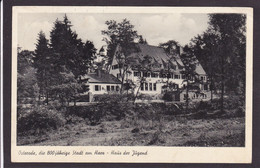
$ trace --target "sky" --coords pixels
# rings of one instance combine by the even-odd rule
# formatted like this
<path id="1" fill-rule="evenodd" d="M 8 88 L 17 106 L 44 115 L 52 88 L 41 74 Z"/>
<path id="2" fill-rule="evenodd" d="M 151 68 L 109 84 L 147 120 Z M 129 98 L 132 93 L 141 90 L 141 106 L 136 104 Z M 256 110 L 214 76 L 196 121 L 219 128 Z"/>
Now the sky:
<path id="1" fill-rule="evenodd" d="M 140 14 L 130 13 L 126 14 L 100 13 L 66 13 L 68 18 L 72 24 L 72 28 L 84 42 L 88 40 L 92 41 L 97 49 L 98 49 L 107 44 L 102 40 L 105 36 L 100 33 L 108 28 L 104 21 L 113 20 L 120 22 L 125 18 L 129 20 L 135 26 L 134 29 L 147 40 L 148 44 L 157 46 L 158 44 L 166 42 L 169 40 L 176 40 L 182 45 L 188 44 L 193 37 L 204 32 L 207 28 L 208 24 L 208 18 L 207 14 L 191 14 L 193 13 L 185 14 L 178 13 L 170 14 L 149 14 Z M 65 13 L 21 13 L 18 16 L 18 46 L 28 50 L 35 50 L 35 44 L 37 43 L 38 33 L 43 30 L 48 40 L 50 38 L 50 32 L 53 28 L 56 19 L 63 20 Z"/>

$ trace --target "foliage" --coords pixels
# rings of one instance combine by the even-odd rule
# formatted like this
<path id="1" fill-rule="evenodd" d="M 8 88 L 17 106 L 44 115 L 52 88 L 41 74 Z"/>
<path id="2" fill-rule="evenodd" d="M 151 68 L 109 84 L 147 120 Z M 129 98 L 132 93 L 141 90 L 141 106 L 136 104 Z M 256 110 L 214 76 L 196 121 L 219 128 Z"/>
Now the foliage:
<path id="1" fill-rule="evenodd" d="M 196 69 L 199 63 L 193 51 L 192 46 L 190 46 L 186 45 L 183 49 L 184 52 L 182 53 L 181 58 L 184 65 L 184 71 L 182 71 L 182 75 L 186 77 L 185 78 L 183 82 L 187 83 L 186 84 L 183 88 L 184 89 L 186 89 L 185 99 L 186 101 L 186 112 L 188 111 L 189 101 L 189 90 L 194 90 L 195 86 L 200 83 L 201 83 L 199 76 L 199 75 L 196 71 Z M 200 92 L 200 89 L 197 89 L 197 92 Z"/>
<path id="2" fill-rule="evenodd" d="M 49 46 L 48 41 L 45 36 L 45 35 L 41 30 L 40 33 L 38 35 L 38 41 L 36 45 L 35 53 L 35 57 L 33 59 L 34 62 L 33 63 L 34 66 L 37 70 L 36 77 L 37 75 L 37 82 L 39 86 L 41 95 L 47 95 L 49 90 L 50 80 L 52 76 L 50 70 L 51 70 L 50 57 L 50 50 Z"/>
<path id="3" fill-rule="evenodd" d="M 56 77 L 56 84 L 52 86 L 51 85 L 50 91 L 51 95 L 58 98 L 62 104 L 63 106 L 65 102 L 69 103 L 72 99 L 76 99 L 75 98 L 82 89 L 81 84 L 76 80 L 74 74 L 73 76 L 72 72 L 64 71 L 65 72 L 60 72 Z"/>
<path id="4" fill-rule="evenodd" d="M 122 47 L 122 51 L 125 56 L 129 55 L 129 54 L 133 48 L 135 48 L 134 44 L 132 43 L 139 37 L 136 30 L 134 30 L 134 25 L 131 24 L 129 20 L 125 19 L 123 19 L 121 23 L 120 21 L 119 23 L 114 20 L 106 21 L 105 23 L 107 26 L 107 30 L 103 30 L 102 33 L 102 34 L 108 36 L 103 39 L 107 44 L 108 45 L 107 52 L 109 59 L 108 63 L 111 64 L 117 46 L 119 45 Z"/>
<path id="5" fill-rule="evenodd" d="M 231 14 L 227 15 L 221 14 L 215 14 L 209 15 L 210 21 L 210 26 L 209 31 L 212 31 L 219 35 L 219 46 L 221 47 L 220 51 L 224 53 L 219 52 L 217 56 L 220 60 L 221 64 L 222 64 L 220 73 L 222 82 L 224 86 L 220 87 L 226 87 L 225 91 L 233 91 L 237 92 L 242 89 L 242 94 L 243 94 L 245 83 L 245 67 L 246 45 L 246 40 L 245 36 L 246 30 L 246 16 L 242 14 Z"/>
<path id="6" fill-rule="evenodd" d="M 72 31 L 71 27 L 72 27 L 71 23 L 68 19 L 66 15 L 65 14 L 63 21 L 56 20 L 54 24 L 54 27 L 51 32 L 50 46 L 52 50 L 53 55 L 52 58 L 53 66 L 55 66 L 56 70 L 61 71 L 64 66 L 74 74 L 76 78 L 80 75 L 84 75 L 89 67 L 90 67 L 91 61 L 94 57 L 96 50 L 92 42 L 88 41 L 84 44 L 80 38 L 79 40 L 77 33 Z"/>
<path id="7" fill-rule="evenodd" d="M 20 117 L 17 122 L 17 126 L 18 134 L 39 134 L 51 129 L 56 129 L 64 125 L 65 124 L 65 120 L 64 116 L 60 112 L 55 109 L 55 107 L 43 105 L 36 105 L 38 106 L 33 106 L 27 114 Z"/>
<path id="8" fill-rule="evenodd" d="M 114 60 L 117 64 L 119 68 L 119 77 L 121 82 L 121 86 L 126 82 L 128 82 L 128 79 L 127 79 L 129 71 L 131 67 L 131 65 L 133 65 L 135 61 L 133 57 L 129 57 L 131 53 L 134 53 L 139 51 L 139 47 L 134 43 L 139 37 L 136 30 L 134 30 L 134 26 L 131 24 L 129 20 L 125 19 L 123 19 L 123 21 L 119 23 L 113 20 L 107 21 L 106 22 L 108 29 L 102 31 L 102 34 L 108 36 L 104 38 L 104 39 L 108 46 L 107 49 L 108 60 L 108 64 L 112 64 L 112 60 L 114 57 Z M 120 93 L 122 93 L 124 87 L 120 88 Z"/>
<path id="9" fill-rule="evenodd" d="M 18 48 L 18 55 L 17 59 L 18 57 L 17 67 L 18 73 L 23 74 L 27 72 L 28 71 L 28 67 L 30 69 L 32 66 L 33 62 L 34 52 L 26 50 L 21 50 L 21 48 Z"/>
<path id="10" fill-rule="evenodd" d="M 142 58 L 144 59 L 138 59 L 134 58 L 132 59 L 136 61 L 135 62 L 132 67 L 133 70 L 141 73 L 145 73 L 152 72 L 152 68 L 154 67 L 156 63 L 151 56 L 147 55 L 146 55 Z M 137 98 L 138 98 L 140 89 L 142 84 L 144 84 L 146 81 L 146 77 L 143 75 L 139 75 L 135 85 L 136 88 L 137 86 L 137 92 L 135 93 L 135 97 L 133 102 L 134 104 Z"/>
<path id="11" fill-rule="evenodd" d="M 145 40 L 141 34 L 139 37 L 139 39 L 138 43 L 143 44 L 148 44 L 148 41 L 147 43 L 146 38 Z"/>
<path id="12" fill-rule="evenodd" d="M 108 95 L 103 95 L 103 96 L 99 98 L 100 104 L 100 105 L 105 112 L 104 113 L 109 116 L 111 115 L 116 117 L 117 120 L 122 119 L 128 113 L 131 108 L 132 104 L 127 102 L 131 99 L 133 99 L 134 96 L 130 94 L 126 95 L 127 94 L 115 94 L 111 95 L 107 94 Z"/>
<path id="13" fill-rule="evenodd" d="M 33 53 L 26 50 L 24 50 L 18 53 L 18 64 L 17 83 L 17 95 L 18 105 L 23 102 L 27 100 L 25 99 L 30 99 L 34 101 L 36 100 L 34 99 L 38 96 L 39 90 L 39 88 L 37 84 L 36 71 L 32 66 L 32 61 Z"/>
<path id="14" fill-rule="evenodd" d="M 213 89 L 221 91 L 221 109 L 223 112 L 224 102 L 224 93 L 233 94 L 237 94 L 244 97 L 245 89 L 245 72 L 246 40 L 245 36 L 246 30 L 246 16 L 242 14 L 209 14 L 209 26 L 207 31 L 201 35 L 198 36 L 193 39 L 190 45 L 194 53 L 208 73 L 210 80 L 211 86 L 211 90 Z"/>
<path id="15" fill-rule="evenodd" d="M 164 93 L 162 99 L 166 101 L 174 101 L 175 100 L 173 95 L 174 95 L 177 93 L 173 91 L 168 91 Z"/>
<path id="16" fill-rule="evenodd" d="M 44 34 L 41 30 L 38 36 L 38 40 L 36 45 L 35 56 L 33 60 L 33 64 L 37 71 L 37 82 L 40 88 L 41 96 L 45 98 L 45 102 L 49 103 L 49 98 L 56 99 L 58 98 L 62 104 L 67 101 L 74 99 L 77 94 L 82 91 L 81 84 L 79 80 L 79 76 L 86 74 L 91 65 L 93 60 L 96 53 L 96 50 L 92 42 L 87 40 L 84 44 L 75 31 L 73 32 L 71 28 L 72 26 L 69 20 L 65 14 L 63 21 L 59 21 L 58 19 L 54 22 L 54 26 L 50 33 L 50 45 Z"/>
<path id="17" fill-rule="evenodd" d="M 159 46 L 160 47 L 164 48 L 165 52 L 170 55 L 172 55 L 179 54 L 180 52 L 180 45 L 177 41 L 173 40 L 170 40 L 164 43 L 160 43 Z"/>

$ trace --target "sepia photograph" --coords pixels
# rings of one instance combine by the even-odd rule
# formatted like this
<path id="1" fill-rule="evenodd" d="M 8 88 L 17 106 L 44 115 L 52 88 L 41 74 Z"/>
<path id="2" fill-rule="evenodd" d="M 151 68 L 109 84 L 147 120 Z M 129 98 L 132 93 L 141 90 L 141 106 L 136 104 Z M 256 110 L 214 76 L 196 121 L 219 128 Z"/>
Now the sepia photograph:
<path id="1" fill-rule="evenodd" d="M 248 21 L 252 22 L 252 16 L 242 10 L 229 10 L 230 12 L 194 10 L 187 9 L 182 11 L 169 8 L 165 10 L 150 10 L 134 7 L 127 10 L 123 7 L 113 8 L 106 12 L 106 8 L 93 12 L 94 7 L 74 12 L 70 10 L 51 10 L 47 12 L 32 10 L 28 12 L 16 12 L 13 23 L 16 34 L 13 43 L 13 61 L 16 65 L 12 67 L 13 74 L 12 101 L 12 121 L 12 143 L 17 147 L 51 147 L 97 147 L 139 147 L 143 148 L 158 147 L 173 147 L 213 149 L 244 149 L 251 146 L 246 135 L 251 136 L 250 124 L 252 112 L 252 104 L 246 104 L 247 96 L 252 94 L 252 79 L 250 69 L 252 65 L 251 41 L 251 27 L 248 28 Z M 70 153 L 72 155 L 107 155 L 101 150 L 85 151 L 77 150 Z M 131 156 L 148 156 L 149 150 L 131 150 Z M 34 155 L 33 151 L 27 151 L 19 150 L 17 155 L 23 156 Z M 124 150 L 109 150 L 109 155 L 123 155 Z M 52 149 L 53 155 L 67 155 L 62 151 Z M 49 150 L 46 155 L 52 155 Z"/>

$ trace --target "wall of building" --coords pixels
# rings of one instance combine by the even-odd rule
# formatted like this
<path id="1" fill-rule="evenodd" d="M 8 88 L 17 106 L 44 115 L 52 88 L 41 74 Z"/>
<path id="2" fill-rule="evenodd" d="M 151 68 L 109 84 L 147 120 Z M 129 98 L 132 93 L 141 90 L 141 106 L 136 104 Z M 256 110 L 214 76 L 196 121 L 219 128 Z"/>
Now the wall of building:
<path id="1" fill-rule="evenodd" d="M 140 92 L 147 94 L 156 94 L 161 93 L 161 89 L 163 85 L 166 85 L 168 79 L 166 78 L 162 78 L 158 76 L 159 77 L 151 77 L 151 75 L 148 77 L 146 77 L 146 82 L 149 83 L 155 84 L 156 82 L 157 88 L 156 86 L 156 91 L 152 89 L 153 90 L 147 89 L 149 90 L 140 90 Z M 136 76 L 134 76 L 134 71 L 130 70 L 131 73 L 127 74 L 124 79 L 129 79 L 131 80 L 138 86 L 140 85 L 140 77 Z M 179 78 L 179 79 L 174 78 L 169 78 L 169 80 L 168 82 L 176 83 L 180 89 L 183 85 L 185 85 L 184 79 L 182 79 L 182 75 L 180 73 Z M 119 69 L 112 69 L 111 67 L 110 72 L 111 75 L 112 73 L 115 77 L 119 77 L 119 79 L 120 80 L 121 80 L 121 76 L 120 78 L 119 76 L 120 72 L 119 74 Z M 136 93 L 138 88 L 138 87 L 137 87 L 135 91 Z M 141 75 L 143 75 L 142 73 L 141 71 Z"/>
<path id="2" fill-rule="evenodd" d="M 111 92 L 116 92 L 120 90 L 120 84 L 112 84 L 96 83 L 89 83 L 87 84 L 89 87 L 89 93 L 90 91 L 93 95 L 98 94 L 105 94 Z M 98 90 L 95 89 L 98 88 Z M 107 89 L 110 88 L 109 90 Z"/>

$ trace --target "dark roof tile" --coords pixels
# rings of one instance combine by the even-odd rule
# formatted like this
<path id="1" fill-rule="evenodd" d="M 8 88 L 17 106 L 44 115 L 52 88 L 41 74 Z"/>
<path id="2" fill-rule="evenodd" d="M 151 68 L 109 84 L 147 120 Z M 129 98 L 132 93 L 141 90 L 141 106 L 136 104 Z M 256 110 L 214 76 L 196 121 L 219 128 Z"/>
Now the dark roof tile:
<path id="1" fill-rule="evenodd" d="M 99 75 L 96 73 L 90 73 L 83 76 L 82 77 L 81 79 L 85 80 L 87 79 L 89 83 L 104 83 L 119 84 L 121 83 L 114 75 L 102 72 L 101 71 Z"/>

